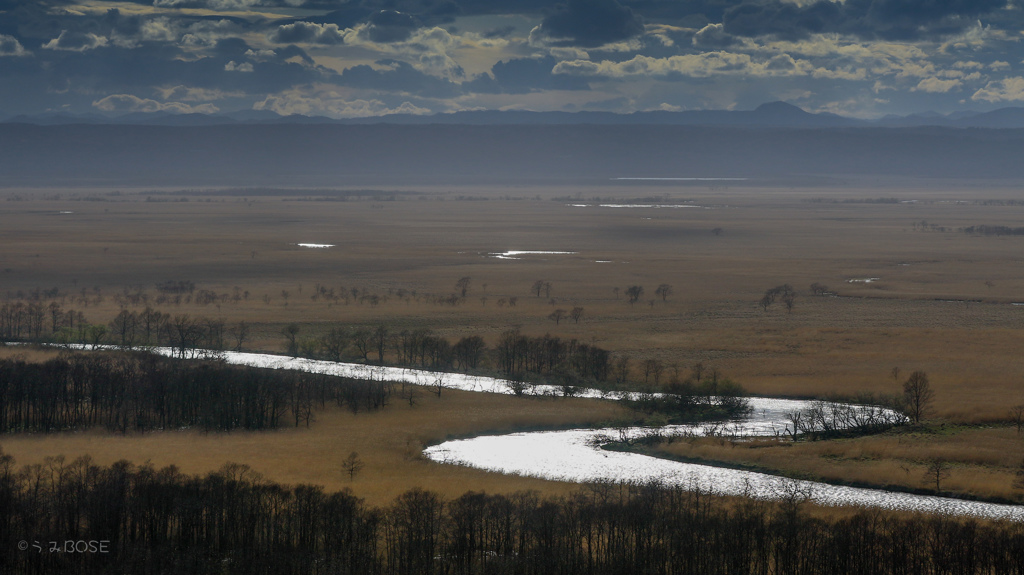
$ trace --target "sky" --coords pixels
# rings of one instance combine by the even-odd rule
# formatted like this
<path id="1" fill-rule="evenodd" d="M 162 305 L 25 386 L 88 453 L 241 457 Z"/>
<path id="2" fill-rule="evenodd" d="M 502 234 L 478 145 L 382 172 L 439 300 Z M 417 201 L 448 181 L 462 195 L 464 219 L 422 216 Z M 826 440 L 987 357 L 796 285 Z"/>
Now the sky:
<path id="1" fill-rule="evenodd" d="M 0 114 L 55 112 L 117 114 L 136 112 L 210 113 L 256 110 L 345 118 L 399 113 L 426 114 L 469 110 L 604 111 L 623 113 L 651 110 L 752 109 L 762 103 L 783 100 L 807 110 L 864 118 L 931 112 L 983 111 L 1024 104 L 1024 0 L 501 0 L 0 0 Z"/>

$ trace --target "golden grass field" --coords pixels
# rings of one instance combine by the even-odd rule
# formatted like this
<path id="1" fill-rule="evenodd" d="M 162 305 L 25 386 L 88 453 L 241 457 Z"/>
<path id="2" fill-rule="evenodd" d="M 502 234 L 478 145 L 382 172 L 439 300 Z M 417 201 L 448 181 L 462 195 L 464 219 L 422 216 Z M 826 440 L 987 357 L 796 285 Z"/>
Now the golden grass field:
<path id="1" fill-rule="evenodd" d="M 899 436 L 766 448 L 674 444 L 691 456 L 741 460 L 790 472 L 868 481 L 920 486 L 920 473 L 899 468 L 920 464 L 933 449 L 959 455 L 963 468 L 947 481 L 950 489 L 983 495 L 1011 495 L 1012 468 L 1024 457 L 1024 442 L 1007 425 L 1009 407 L 1024 403 L 1024 320 L 1024 293 L 1024 236 L 978 237 L 954 229 L 974 225 L 1024 226 L 1024 205 L 1014 204 L 1020 189 L 1009 185 L 900 182 L 872 187 L 837 184 L 827 187 L 605 185 L 402 189 L 373 200 L 300 202 L 329 194 L 317 191 L 286 197 L 209 194 L 177 203 L 151 190 L 6 190 L 0 194 L 0 296 L 56 287 L 66 295 L 64 307 L 81 310 L 94 324 L 108 321 L 120 310 L 115 294 L 141 290 L 154 294 L 157 281 L 186 280 L 218 293 L 250 292 L 248 299 L 201 306 L 193 303 L 154 306 L 167 313 L 201 315 L 254 324 L 249 349 L 283 351 L 282 327 L 295 321 L 305 337 L 338 325 L 386 325 L 395 330 L 425 326 L 451 339 L 479 333 L 491 344 L 507 328 L 576 338 L 640 360 L 655 358 L 684 375 L 695 361 L 716 367 L 755 394 L 809 396 L 900 393 L 902 377 L 914 370 L 927 371 L 936 395 L 929 418 L 937 425 L 993 425 L 992 430 L 958 426 L 958 433 L 909 439 Z M 197 471 L 215 469 L 228 460 L 248 464 L 275 480 L 345 487 L 335 463 L 355 449 L 368 465 L 351 486 L 357 494 L 382 501 L 416 484 L 453 493 L 473 489 L 504 490 L 554 484 L 439 466 L 414 458 L 417 443 L 493 429 L 602 421 L 624 416 L 618 408 L 597 402 L 550 402 L 454 394 L 410 408 L 394 405 L 381 414 L 320 413 L 312 428 L 265 434 L 198 435 L 190 432 L 114 437 L 98 432 L 40 437 L 5 436 L 0 445 L 24 464 L 48 455 L 89 453 L 102 462 L 125 458 Z M 766 289 L 787 282 L 799 292 L 792 314 L 777 303 L 766 312 L 756 304 Z M 378 295 L 379 305 L 310 298 L 317 285 Z M 452 294 L 459 277 L 473 278 L 466 301 L 456 306 L 436 304 L 428 297 Z M 581 323 L 546 319 L 554 308 L 584 307 Z M 526 255 L 515 261 L 487 255 L 508 250 L 568 251 L 574 254 Z M 601 208 L 599 204 L 696 205 L 688 208 Z M 622 292 L 631 285 L 644 286 L 645 296 L 631 306 Z M 536 280 L 551 282 L 550 296 L 535 297 L 529 290 Z M 838 296 L 813 296 L 808 285 L 822 282 Z M 653 293 L 660 283 L 674 286 L 666 302 Z M 897 198 L 900 203 L 851 203 L 879 197 Z M 297 243 L 335 244 L 327 249 L 300 248 Z M 514 296 L 518 305 L 498 305 Z M 907 452 L 900 440 L 918 446 Z"/>

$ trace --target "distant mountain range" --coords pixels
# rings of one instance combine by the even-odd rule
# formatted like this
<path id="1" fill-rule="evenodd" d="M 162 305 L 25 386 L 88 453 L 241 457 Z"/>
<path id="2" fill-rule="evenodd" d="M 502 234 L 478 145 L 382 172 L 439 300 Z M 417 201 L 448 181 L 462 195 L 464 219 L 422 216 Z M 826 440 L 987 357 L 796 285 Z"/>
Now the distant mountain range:
<path id="1" fill-rule="evenodd" d="M 608 183 L 620 178 L 745 178 L 767 181 L 782 178 L 935 178 L 1024 180 L 1024 129 L 964 129 L 948 127 L 784 127 L 739 125 L 583 124 L 550 125 L 530 124 L 472 125 L 436 124 L 414 125 L 380 123 L 365 125 L 283 122 L 180 126 L 89 124 L 36 125 L 20 123 L 0 124 L 0 186 L 232 186 L 311 187 L 530 182 Z"/>
<path id="2" fill-rule="evenodd" d="M 96 124 L 169 126 L 202 126 L 244 124 L 331 124 L 354 125 L 377 124 L 419 125 L 434 124 L 483 125 L 646 125 L 823 128 L 866 127 L 921 127 L 932 126 L 958 128 L 1024 128 L 1024 107 L 1009 107 L 987 112 L 961 112 L 945 115 L 932 112 L 901 116 L 889 116 L 876 120 L 861 120 L 828 113 L 809 113 L 796 106 L 783 102 L 769 102 L 751 111 L 705 110 L 697 111 L 653 111 L 624 114 L 601 112 L 468 111 L 447 114 L 423 115 L 400 114 L 339 120 L 321 116 L 290 115 L 282 116 L 270 111 L 248 110 L 216 114 L 174 114 L 166 112 L 143 113 L 139 112 L 114 117 L 97 114 L 44 113 L 40 114 L 7 116 L 0 112 L 0 123 L 47 125 Z"/>

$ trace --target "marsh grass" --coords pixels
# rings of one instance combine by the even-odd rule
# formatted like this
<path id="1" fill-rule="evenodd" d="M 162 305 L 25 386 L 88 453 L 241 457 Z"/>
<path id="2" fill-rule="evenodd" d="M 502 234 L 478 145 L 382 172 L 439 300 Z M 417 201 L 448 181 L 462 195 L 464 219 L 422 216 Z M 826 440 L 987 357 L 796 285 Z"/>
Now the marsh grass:
<path id="1" fill-rule="evenodd" d="M 660 444 L 652 451 L 662 455 L 742 465 L 789 476 L 838 483 L 911 490 L 935 490 L 925 478 L 928 465 L 937 458 L 950 464 L 950 474 L 941 483 L 943 493 L 965 497 L 1023 501 L 1024 493 L 1013 485 L 1024 456 L 1024 442 L 1014 429 L 1006 427 L 969 427 L 937 423 L 919 428 L 897 428 L 879 435 L 817 442 L 807 441 L 792 442 L 784 439 L 763 439 L 751 441 L 729 441 L 719 438 L 677 440 Z"/>
<path id="2" fill-rule="evenodd" d="M 206 433 L 194 430 L 170 430 L 141 434 L 116 435 L 97 430 L 78 433 L 0 435 L 3 451 L 15 457 L 17 465 L 41 463 L 44 457 L 59 454 L 70 460 L 86 454 L 103 466 L 124 458 L 137 463 L 150 461 L 157 467 L 176 465 L 186 473 L 205 473 L 218 470 L 228 461 L 248 465 L 269 479 L 286 484 L 309 483 L 321 485 L 331 491 L 349 487 L 358 496 L 381 505 L 416 486 L 456 498 L 469 488 L 499 493 L 530 489 L 557 495 L 568 491 L 572 486 L 536 479 L 497 475 L 460 466 L 436 464 L 420 456 L 424 446 L 453 437 L 530 428 L 544 428 L 594 424 L 623 417 L 624 409 L 610 402 L 577 399 L 523 398 L 445 390 L 440 399 L 424 391 L 414 408 L 398 400 L 379 412 L 354 413 L 333 406 L 317 412 L 311 427 L 283 428 L 278 431 Z M 350 481 L 342 466 L 343 460 L 355 450 L 366 466 Z"/>
<path id="3" fill-rule="evenodd" d="M 114 294 L 142 290 L 154 295 L 156 283 L 182 279 L 217 293 L 249 292 L 248 299 L 211 304 L 150 304 L 164 312 L 248 322 L 253 328 L 246 350 L 283 351 L 282 327 L 297 322 L 301 337 L 322 333 L 336 325 L 387 325 L 393 330 L 428 328 L 449 339 L 481 334 L 491 346 L 503 331 L 518 326 L 524 334 L 573 338 L 642 360 L 659 358 L 667 368 L 662 383 L 698 362 L 717 368 L 755 394 L 808 397 L 899 394 L 901 382 L 890 377 L 891 368 L 927 371 L 936 395 L 931 417 L 954 424 L 1000 423 L 1011 405 L 1023 404 L 1024 307 L 1009 304 L 1024 299 L 1024 278 L 1019 263 L 1024 237 L 982 237 L 917 228 L 921 220 L 943 226 L 1024 225 L 1024 205 L 987 205 L 976 200 L 1016 198 L 1020 188 L 948 184 L 894 189 L 646 186 L 433 188 L 407 201 L 298 202 L 267 196 L 241 198 L 210 193 L 182 202 L 148 202 L 145 190 L 14 190 L 0 193 L 0 297 L 16 302 L 35 288 L 59 288 L 62 306 L 82 311 L 92 323 L 106 323 L 122 309 Z M 257 462 L 261 471 L 284 482 L 310 481 L 343 488 L 337 460 L 356 450 L 367 465 L 351 487 L 383 502 L 401 487 L 417 485 L 440 490 L 549 484 L 417 461 L 418 445 L 451 434 L 609 419 L 619 408 L 593 402 L 562 412 L 572 402 L 515 402 L 509 398 L 447 399 L 373 415 L 324 412 L 309 430 L 204 436 L 190 431 L 113 438 L 99 433 L 46 437 L 2 437 L 3 446 L 27 463 L 48 455 L 89 453 L 108 462 L 124 457 L 205 472 L 237 459 Z M 1000 494 L 1008 463 L 968 461 L 987 451 L 988 434 L 964 431 L 954 443 L 922 438 L 919 444 L 968 458 L 946 483 L 968 492 Z M 818 453 L 798 461 L 819 471 L 844 461 L 843 472 L 914 484 L 921 474 L 886 465 L 884 457 L 850 458 Z M 596 204 L 593 196 L 626 200 L 660 196 L 660 203 L 691 201 L 711 209 L 668 210 L 572 208 L 558 196 Z M 756 305 L 764 290 L 786 282 L 799 291 L 792 314 L 777 304 L 766 312 Z M 313 301 L 316 284 L 377 295 L 380 303 Z M 459 277 L 473 278 L 467 299 L 455 306 L 434 303 L 432 297 L 452 294 Z M 485 255 L 510 249 L 578 252 L 502 261 Z M 552 308 L 584 307 L 581 323 L 548 321 Z M 766 462 L 811 448 L 802 446 L 757 449 Z M 631 306 L 621 292 L 633 285 L 644 285 L 649 296 Z M 841 202 L 888 195 L 917 203 L 879 204 Z M 553 284 L 550 297 L 533 297 L 529 288 L 540 278 Z M 822 282 L 838 297 L 810 295 L 809 284 Z M 997 442 L 1006 458 L 1020 455 L 1011 438 Z M 674 286 L 666 302 L 652 294 L 662 282 Z M 336 245 L 326 250 L 301 249 L 300 241 Z M 455 201 L 459 195 L 488 196 L 488 201 Z M 0 348 L 0 355 L 45 353 Z M 881 278 L 873 283 L 847 283 L 866 276 Z M 992 477 L 979 472 L 979 465 L 993 468 Z M 516 296 L 518 305 L 497 305 Z"/>

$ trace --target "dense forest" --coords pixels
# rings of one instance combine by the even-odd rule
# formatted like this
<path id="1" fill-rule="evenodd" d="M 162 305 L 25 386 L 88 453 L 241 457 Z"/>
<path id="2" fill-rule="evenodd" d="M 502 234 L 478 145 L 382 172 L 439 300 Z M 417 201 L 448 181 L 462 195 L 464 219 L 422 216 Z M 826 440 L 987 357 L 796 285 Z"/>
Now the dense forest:
<path id="1" fill-rule="evenodd" d="M 99 427 L 118 432 L 197 427 L 206 430 L 273 429 L 283 425 L 309 425 L 314 409 L 333 403 L 356 411 L 379 409 L 387 404 L 394 388 L 390 382 L 347 378 L 322 374 L 237 366 L 214 360 L 184 360 L 140 352 L 76 353 L 64 352 L 60 356 L 41 363 L 32 363 L 17 359 L 0 359 L 0 432 L 49 432 Z"/>
<path id="2" fill-rule="evenodd" d="M 68 463 L 62 457 L 17 469 L 12 457 L 0 455 L 0 540 L 0 564 L 14 574 L 77 573 L 302 575 L 559 574 L 587 575 L 698 574 L 982 574 L 1017 575 L 1024 573 L 1024 525 L 940 516 L 907 516 L 869 509 L 828 519 L 809 514 L 797 490 L 778 502 L 726 501 L 695 488 L 679 489 L 655 485 L 593 484 L 563 498 L 542 498 L 531 491 L 505 495 L 468 492 L 452 501 L 422 490 L 408 491 L 383 508 L 370 507 L 347 491 L 328 493 L 313 485 L 285 486 L 266 481 L 246 467 L 234 463 L 204 477 L 185 475 L 173 467 L 158 469 L 120 461 L 109 467 L 95 466 L 87 456 Z"/>

